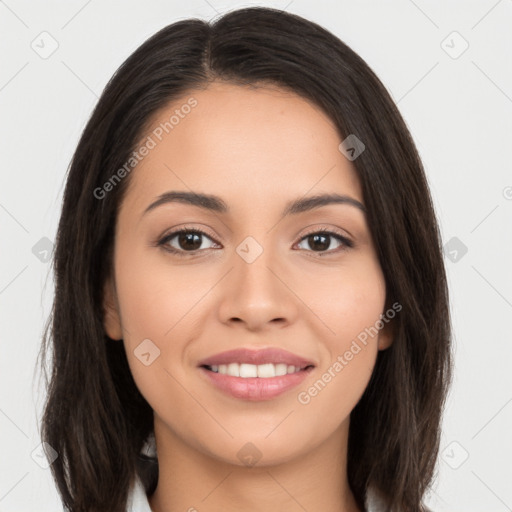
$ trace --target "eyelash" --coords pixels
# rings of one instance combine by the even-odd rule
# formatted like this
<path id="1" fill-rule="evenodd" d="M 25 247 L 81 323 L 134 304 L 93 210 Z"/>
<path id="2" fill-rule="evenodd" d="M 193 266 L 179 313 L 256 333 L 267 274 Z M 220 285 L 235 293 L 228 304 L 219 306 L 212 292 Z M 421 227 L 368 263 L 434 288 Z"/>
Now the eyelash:
<path id="1" fill-rule="evenodd" d="M 217 242 L 207 233 L 196 228 L 189 228 L 185 227 L 181 229 L 170 233 L 161 238 L 156 244 L 158 247 L 162 247 L 166 251 L 181 257 L 194 256 L 203 250 L 199 249 L 192 251 L 179 250 L 167 245 L 170 240 L 183 233 L 191 233 L 205 236 L 217 244 Z M 316 234 L 327 236 L 328 235 L 340 241 L 343 245 L 339 249 L 324 251 L 307 251 L 316 254 L 321 257 L 327 254 L 335 254 L 346 251 L 354 247 L 354 243 L 346 237 L 336 232 L 323 228 L 317 228 L 305 234 L 300 238 L 299 243 L 310 236 Z"/>

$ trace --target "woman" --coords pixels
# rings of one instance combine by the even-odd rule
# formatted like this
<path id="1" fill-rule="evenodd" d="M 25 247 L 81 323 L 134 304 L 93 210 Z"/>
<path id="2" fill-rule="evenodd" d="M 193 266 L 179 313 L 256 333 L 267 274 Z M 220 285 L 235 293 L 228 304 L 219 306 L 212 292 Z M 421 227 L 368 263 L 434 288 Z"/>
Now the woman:
<path id="1" fill-rule="evenodd" d="M 210 24 L 196 19 L 177 22 L 159 31 L 130 56 L 107 85 L 82 135 L 69 170 L 55 252 L 56 299 L 42 349 L 53 351 L 51 378 L 42 425 L 42 438 L 59 454 L 51 466 L 64 505 L 71 511 L 258 510 L 427 511 L 422 500 L 432 480 L 438 451 L 442 410 L 451 374 L 449 304 L 439 231 L 422 164 L 405 124 L 385 88 L 364 61 L 331 33 L 301 17 L 265 7 L 232 11 Z"/>

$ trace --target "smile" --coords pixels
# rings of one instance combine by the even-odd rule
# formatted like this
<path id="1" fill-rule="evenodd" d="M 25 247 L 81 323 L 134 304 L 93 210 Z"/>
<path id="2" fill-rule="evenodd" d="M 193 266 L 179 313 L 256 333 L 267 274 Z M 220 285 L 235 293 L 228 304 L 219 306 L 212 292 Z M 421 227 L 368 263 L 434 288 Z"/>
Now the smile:
<path id="1" fill-rule="evenodd" d="M 269 363 L 259 365 L 231 363 L 227 365 L 221 365 L 214 371 L 215 366 L 210 367 L 206 366 L 199 367 L 202 377 L 217 390 L 228 396 L 249 401 L 264 401 L 273 399 L 300 385 L 316 367 L 310 365 L 304 368 L 299 368 L 290 365 Z M 273 377 L 272 373 L 278 374 Z"/>
<path id="2" fill-rule="evenodd" d="M 213 372 L 234 377 L 249 378 L 272 378 L 278 376 L 282 376 L 299 372 L 303 368 L 292 365 L 288 365 L 284 363 L 275 364 L 271 363 L 257 365 L 245 363 L 231 363 L 218 365 L 206 366 L 204 367 Z"/>

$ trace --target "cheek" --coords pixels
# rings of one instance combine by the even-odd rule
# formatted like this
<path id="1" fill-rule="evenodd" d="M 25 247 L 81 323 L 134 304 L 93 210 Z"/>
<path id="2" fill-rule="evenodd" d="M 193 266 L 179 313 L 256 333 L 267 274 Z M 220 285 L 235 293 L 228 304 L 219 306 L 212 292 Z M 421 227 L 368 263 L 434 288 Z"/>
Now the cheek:
<path id="1" fill-rule="evenodd" d="M 341 352 L 340 357 L 320 368 L 313 380 L 297 392 L 295 412 L 295 421 L 301 425 L 302 431 L 301 435 L 308 439 L 326 439 L 345 425 L 352 411 L 359 401 L 368 385 L 375 363 L 377 352 L 375 345 L 362 346 L 358 348 L 354 345 L 351 350 L 350 343 L 345 348 L 349 349 Z M 350 360 L 346 357 L 350 354 Z"/>
<path id="2" fill-rule="evenodd" d="M 167 261 L 165 255 L 156 249 L 136 248 L 129 252 L 126 247 L 120 246 L 116 262 L 116 282 L 119 296 L 122 322 L 127 335 L 131 343 L 136 344 L 146 338 L 153 339 L 158 345 L 165 339 L 176 339 L 176 332 L 189 321 L 189 313 L 197 306 L 206 286 L 211 279 L 198 267 L 192 268 L 172 264 Z"/>
<path id="3" fill-rule="evenodd" d="M 205 413 L 195 408 L 186 389 L 193 389 L 188 380 L 190 376 L 190 340 L 196 339 L 204 329 L 205 322 L 213 307 L 208 292 L 213 289 L 219 278 L 207 265 L 185 265 L 169 258 L 157 250 L 137 247 L 135 243 L 119 244 L 116 255 L 116 280 L 124 338 L 124 344 L 130 369 L 138 389 L 158 415 L 163 414 L 171 406 L 180 410 L 180 422 L 187 423 L 184 419 L 193 414 L 200 416 Z"/>
<path id="4" fill-rule="evenodd" d="M 332 276 L 331 283 L 324 288 L 330 291 L 316 305 L 317 311 L 321 312 L 322 321 L 330 328 L 322 328 L 322 345 L 323 354 L 321 367 L 316 370 L 315 378 L 298 390 L 296 396 L 297 412 L 296 419 L 304 427 L 306 436 L 325 438 L 338 429 L 350 414 L 362 396 L 370 380 L 375 364 L 378 352 L 378 332 L 372 329 L 383 311 L 385 300 L 385 289 L 380 267 L 376 265 L 368 265 L 359 270 L 353 266 L 349 272 L 336 277 Z M 316 294 L 312 294 L 309 298 L 313 299 Z"/>
<path id="5" fill-rule="evenodd" d="M 331 430 L 348 416 L 359 400 L 367 386 L 374 368 L 378 350 L 378 330 L 375 326 L 384 310 L 386 289 L 384 278 L 377 260 L 373 255 L 359 258 L 350 265 L 324 276 L 318 275 L 314 283 L 301 287 L 302 298 L 316 315 L 316 333 L 321 340 L 322 356 L 322 366 L 318 369 L 315 381 L 297 392 L 297 402 L 304 411 L 304 418 L 317 416 L 323 417 L 322 429 Z M 325 410 L 330 413 L 325 416 Z"/>
<path id="6" fill-rule="evenodd" d="M 329 352 L 329 359 L 333 360 L 348 349 L 353 339 L 375 324 L 384 310 L 386 295 L 385 281 L 378 261 L 373 254 L 359 254 L 350 257 L 346 262 L 335 269 L 331 267 L 318 272 L 313 276 L 309 274 L 310 279 L 301 278 L 296 284 L 294 290 L 308 308 L 311 314 L 307 315 L 311 320 L 317 334 Z M 376 336 L 368 338 L 376 340 Z"/>

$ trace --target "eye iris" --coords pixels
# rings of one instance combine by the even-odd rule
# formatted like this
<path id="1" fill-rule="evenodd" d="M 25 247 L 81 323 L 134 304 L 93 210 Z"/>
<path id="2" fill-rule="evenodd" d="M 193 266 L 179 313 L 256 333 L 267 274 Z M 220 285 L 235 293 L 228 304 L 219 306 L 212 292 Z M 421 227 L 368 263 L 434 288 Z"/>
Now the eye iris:
<path id="1" fill-rule="evenodd" d="M 318 234 L 313 234 L 315 235 L 310 235 L 308 238 L 308 242 L 311 248 L 315 249 L 324 250 L 328 249 L 330 245 L 330 240 L 328 235 Z M 313 241 L 313 243 L 310 242 Z"/>
<path id="2" fill-rule="evenodd" d="M 192 250 L 199 249 L 201 245 L 201 235 L 197 233 L 180 233 L 178 236 L 178 242 L 181 248 Z"/>

